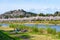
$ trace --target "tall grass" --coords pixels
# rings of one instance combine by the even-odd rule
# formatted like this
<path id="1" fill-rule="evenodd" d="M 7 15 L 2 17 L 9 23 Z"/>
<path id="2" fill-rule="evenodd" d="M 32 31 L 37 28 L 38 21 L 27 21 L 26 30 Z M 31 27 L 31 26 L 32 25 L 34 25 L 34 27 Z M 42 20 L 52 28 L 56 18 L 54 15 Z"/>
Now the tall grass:
<path id="1" fill-rule="evenodd" d="M 43 28 L 39 28 L 39 32 L 40 34 L 44 34 L 45 30 L 44 32 L 45 29 Z"/>
<path id="2" fill-rule="evenodd" d="M 60 37 L 60 32 L 57 33 L 58 37 L 59 39 Z"/>
<path id="3" fill-rule="evenodd" d="M 48 29 L 43 28 L 39 28 L 37 27 L 38 25 L 37 24 L 31 27 L 26 26 L 23 24 L 10 24 L 10 27 L 15 28 L 13 29 L 19 28 L 17 29 L 24 30 L 25 29 L 32 32 L 37 33 L 43 34 L 45 32 L 49 33 L 47 34 L 51 34 L 55 35 L 56 33 L 56 29 L 54 28 L 52 28 L 47 25 L 46 28 Z"/>
<path id="4" fill-rule="evenodd" d="M 38 28 L 35 26 L 33 26 L 32 29 L 33 32 L 38 32 Z"/>
<path id="5" fill-rule="evenodd" d="M 57 29 L 48 27 L 47 29 L 47 33 L 50 34 L 56 35 L 54 34 L 56 34 L 56 30 Z"/>

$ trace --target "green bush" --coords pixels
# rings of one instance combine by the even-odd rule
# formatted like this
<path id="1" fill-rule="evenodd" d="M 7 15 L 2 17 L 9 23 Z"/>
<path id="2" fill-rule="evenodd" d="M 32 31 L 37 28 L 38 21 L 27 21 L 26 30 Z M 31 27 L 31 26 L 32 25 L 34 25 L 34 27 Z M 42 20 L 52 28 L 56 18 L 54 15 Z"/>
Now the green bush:
<path id="1" fill-rule="evenodd" d="M 39 31 L 38 28 L 39 27 L 33 26 L 32 28 L 32 32 L 38 32 Z"/>
<path id="2" fill-rule="evenodd" d="M 54 29 L 56 28 L 52 29 L 52 34 L 55 35 L 56 33 L 56 29 Z"/>
<path id="3" fill-rule="evenodd" d="M 58 37 L 59 39 L 60 37 L 60 32 L 57 33 Z"/>
<path id="4" fill-rule="evenodd" d="M 51 34 L 52 32 L 52 28 L 48 27 L 50 28 L 47 28 L 47 33 Z"/>
<path id="5" fill-rule="evenodd" d="M 48 27 L 47 29 L 47 33 L 50 34 L 56 35 L 54 34 L 56 34 L 56 30 L 57 29 Z"/>
<path id="6" fill-rule="evenodd" d="M 19 29 L 22 30 L 27 30 L 25 31 L 29 32 L 31 28 L 27 26 L 23 25 L 20 25 Z"/>

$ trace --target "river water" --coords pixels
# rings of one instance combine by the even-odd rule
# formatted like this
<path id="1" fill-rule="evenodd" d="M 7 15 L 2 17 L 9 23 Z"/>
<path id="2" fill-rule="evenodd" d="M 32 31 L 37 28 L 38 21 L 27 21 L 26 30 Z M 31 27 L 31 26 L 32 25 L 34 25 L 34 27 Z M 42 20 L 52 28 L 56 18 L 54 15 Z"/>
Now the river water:
<path id="1" fill-rule="evenodd" d="M 55 31 L 60 31 L 60 25 L 49 25 L 43 24 L 40 24 L 36 25 L 38 28 L 45 28 L 49 27 L 54 28 L 57 30 Z M 33 26 L 36 24 L 24 24 L 27 26 Z"/>
<path id="2" fill-rule="evenodd" d="M 54 28 L 58 31 L 60 31 L 60 25 L 51 25 L 39 24 L 35 25 L 37 24 L 23 24 L 26 26 L 37 26 L 39 28 L 44 28 L 49 27 Z M 4 27 L 8 27 L 10 25 L 8 24 L 1 24 L 3 28 Z"/>

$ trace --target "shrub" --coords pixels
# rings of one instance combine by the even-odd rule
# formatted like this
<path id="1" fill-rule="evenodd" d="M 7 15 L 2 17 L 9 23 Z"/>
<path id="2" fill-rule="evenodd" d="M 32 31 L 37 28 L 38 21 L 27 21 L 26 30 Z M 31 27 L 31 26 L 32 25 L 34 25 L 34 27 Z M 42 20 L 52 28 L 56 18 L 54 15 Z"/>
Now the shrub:
<path id="1" fill-rule="evenodd" d="M 59 39 L 60 37 L 60 32 L 57 33 L 58 37 Z"/>
<path id="2" fill-rule="evenodd" d="M 33 26 L 32 28 L 32 32 L 36 32 L 35 33 L 39 31 L 38 28 L 39 27 Z"/>
<path id="3" fill-rule="evenodd" d="M 56 29 L 54 29 L 56 28 L 52 29 L 52 34 L 55 35 L 56 33 Z"/>
<path id="4" fill-rule="evenodd" d="M 51 27 L 47 28 L 47 33 L 55 35 L 56 33 L 56 29 L 54 28 L 49 28 Z"/>
<path id="5" fill-rule="evenodd" d="M 50 28 L 51 27 L 47 28 L 47 33 L 51 34 L 52 33 L 52 29 Z"/>

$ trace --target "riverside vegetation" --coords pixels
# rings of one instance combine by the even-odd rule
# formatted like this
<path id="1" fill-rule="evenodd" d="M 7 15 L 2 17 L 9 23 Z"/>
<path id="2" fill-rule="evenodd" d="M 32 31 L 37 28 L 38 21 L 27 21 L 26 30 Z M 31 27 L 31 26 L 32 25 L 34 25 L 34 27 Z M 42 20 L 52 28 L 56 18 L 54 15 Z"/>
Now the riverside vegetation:
<path id="1" fill-rule="evenodd" d="M 29 26 L 31 27 L 26 26 L 23 24 L 11 24 L 10 23 L 9 28 L 13 28 L 13 30 L 0 30 L 0 35 L 1 33 L 0 38 L 2 40 L 60 40 L 60 32 L 56 32 L 56 29 L 54 28 L 52 28 L 47 25 L 46 24 L 46 28 L 38 28 L 37 25 L 39 24 L 37 24 L 33 26 Z"/>
<path id="2" fill-rule="evenodd" d="M 51 24 L 55 24 L 55 25 L 59 24 L 60 26 L 60 20 L 36 20 L 34 21 L 20 21 L 22 22 L 18 21 L 14 21 L 10 22 L 11 21 L 6 21 L 0 22 L 1 25 L 3 23 L 12 24 L 10 23 L 15 24 L 25 24 L 26 23 L 31 24 L 29 23 L 34 24 L 49 24 L 47 25 Z"/>

